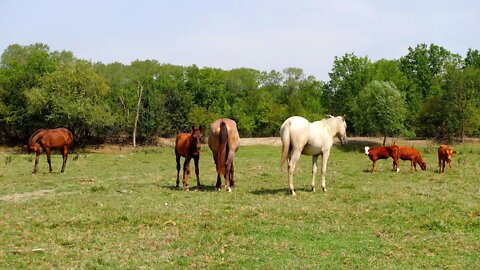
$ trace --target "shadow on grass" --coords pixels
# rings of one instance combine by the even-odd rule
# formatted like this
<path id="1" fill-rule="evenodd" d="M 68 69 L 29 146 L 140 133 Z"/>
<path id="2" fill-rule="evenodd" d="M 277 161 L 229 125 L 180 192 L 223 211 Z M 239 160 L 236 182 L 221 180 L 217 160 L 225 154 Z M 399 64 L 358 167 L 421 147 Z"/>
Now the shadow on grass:
<path id="1" fill-rule="evenodd" d="M 212 185 L 201 185 L 198 191 L 202 192 L 217 192 L 216 186 Z M 162 187 L 166 189 L 169 189 L 175 191 L 183 191 L 183 186 L 177 187 L 174 185 L 163 185 Z M 197 186 L 190 186 L 189 191 L 193 191 L 193 192 L 197 191 Z M 234 188 L 236 187 L 232 187 L 232 190 L 236 189 Z M 224 190 L 223 188 L 222 190 Z"/>
<path id="2" fill-rule="evenodd" d="M 335 144 L 336 148 L 343 152 L 358 152 L 363 153 L 364 151 L 364 147 L 367 146 L 371 146 L 369 147 L 376 146 L 381 146 L 381 144 L 377 142 L 369 140 L 349 140 L 346 145 Z"/>
<path id="3" fill-rule="evenodd" d="M 272 195 L 284 193 L 286 195 L 291 195 L 291 193 L 289 192 L 287 187 L 283 188 L 273 189 L 263 189 L 252 191 L 249 193 L 256 195 Z M 310 187 L 306 187 L 302 188 L 295 188 L 295 190 L 298 194 L 298 192 L 312 193 L 312 191 Z M 320 190 L 321 192 L 321 187 Z M 317 191 L 318 193 L 318 188 Z"/>

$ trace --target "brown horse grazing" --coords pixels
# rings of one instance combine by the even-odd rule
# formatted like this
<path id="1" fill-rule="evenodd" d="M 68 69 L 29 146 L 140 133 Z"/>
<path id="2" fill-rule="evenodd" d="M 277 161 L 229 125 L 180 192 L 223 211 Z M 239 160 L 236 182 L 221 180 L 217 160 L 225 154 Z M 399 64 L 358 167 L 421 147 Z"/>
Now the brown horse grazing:
<path id="1" fill-rule="evenodd" d="M 185 159 L 183 167 L 183 186 L 184 190 L 189 191 L 190 161 L 193 157 L 195 165 L 195 170 L 197 181 L 197 190 L 199 190 L 201 186 L 199 176 L 199 162 L 203 128 L 202 127 L 198 128 L 193 125 L 191 133 L 181 133 L 177 135 L 175 143 L 176 166 L 177 172 L 176 187 L 179 188 L 179 174 L 181 165 L 180 164 L 180 158 L 184 157 Z"/>
<path id="2" fill-rule="evenodd" d="M 208 142 L 208 144 L 212 152 L 214 161 L 216 165 L 217 175 L 217 179 L 216 186 L 217 190 L 221 190 L 221 175 L 225 177 L 226 188 L 227 192 L 231 192 L 231 187 L 234 187 L 234 158 L 239 146 L 239 135 L 235 121 L 227 118 L 222 118 L 213 122 L 210 126 L 210 132 Z"/>
<path id="3" fill-rule="evenodd" d="M 33 133 L 30 137 L 27 146 L 29 155 L 32 151 L 36 153 L 35 163 L 33 173 L 35 174 L 37 171 L 38 162 L 42 147 L 46 153 L 50 171 L 52 173 L 51 159 L 50 157 L 52 149 L 58 149 L 62 152 L 63 162 L 61 173 L 65 172 L 64 171 L 68 156 L 68 148 L 73 144 L 74 140 L 73 134 L 69 130 L 65 128 L 58 128 L 54 129 L 39 129 Z"/>

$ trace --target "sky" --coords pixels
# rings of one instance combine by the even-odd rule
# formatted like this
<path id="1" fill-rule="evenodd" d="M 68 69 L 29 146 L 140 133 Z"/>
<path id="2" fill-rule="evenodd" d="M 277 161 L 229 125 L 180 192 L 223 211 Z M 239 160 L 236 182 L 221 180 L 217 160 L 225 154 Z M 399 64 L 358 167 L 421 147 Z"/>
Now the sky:
<path id="1" fill-rule="evenodd" d="M 422 43 L 439 45 L 452 52 L 464 56 L 469 48 L 480 50 L 480 1 L 457 0 L 453 1 L 439 0 L 281 0 L 274 1 L 260 0 L 137 0 L 133 1 L 115 0 L 84 0 L 80 1 L 60 0 L 1 0 L 0 5 L 0 54 L 11 44 L 29 45 L 36 43 L 46 43 L 52 51 L 70 51 L 78 58 L 106 64 L 116 62 L 128 64 L 136 60 L 156 60 L 160 63 L 188 66 L 194 64 L 200 67 L 210 67 L 228 70 L 236 68 L 253 68 L 261 71 L 282 70 L 289 67 L 301 68 L 307 76 L 312 75 L 319 80 L 328 81 L 334 58 L 350 53 L 376 61 L 380 59 L 398 59 L 408 53 L 408 49 Z"/>

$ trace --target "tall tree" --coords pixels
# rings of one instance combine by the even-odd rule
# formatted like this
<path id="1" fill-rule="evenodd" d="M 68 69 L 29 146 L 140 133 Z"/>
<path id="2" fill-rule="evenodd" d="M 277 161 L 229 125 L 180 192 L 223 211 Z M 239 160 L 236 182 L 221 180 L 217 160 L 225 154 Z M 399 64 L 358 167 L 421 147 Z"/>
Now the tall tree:
<path id="1" fill-rule="evenodd" d="M 40 127 L 55 127 L 62 126 L 70 128 L 77 138 L 84 139 L 90 136 L 101 137 L 105 131 L 114 124 L 112 115 L 105 98 L 108 96 L 109 88 L 104 79 L 94 72 L 92 66 L 89 62 L 81 60 L 74 61 L 76 62 L 58 66 L 56 71 L 44 76 L 40 85 L 26 91 L 27 102 L 26 113 L 30 118 L 39 120 L 31 124 Z"/>
<path id="2" fill-rule="evenodd" d="M 368 135 L 376 135 L 381 134 L 384 138 L 383 143 L 385 146 L 385 143 L 387 136 L 398 135 L 403 129 L 403 125 L 406 114 L 406 108 L 404 98 L 399 90 L 397 90 L 395 85 L 390 82 L 372 81 L 361 90 L 356 100 L 355 106 L 353 108 L 353 121 L 355 129 L 359 134 Z"/>
<path id="3" fill-rule="evenodd" d="M 0 123 L 5 136 L 17 138 L 26 138 L 31 132 L 33 128 L 31 124 L 36 119 L 28 119 L 29 115 L 26 113 L 27 101 L 25 93 L 30 89 L 41 86 L 42 81 L 42 77 L 52 72 L 56 69 L 56 62 L 51 53 L 48 46 L 44 44 L 39 43 L 27 46 L 23 46 L 15 44 L 8 47 L 1 56 L 0 67 L 0 103 L 4 104 L 4 114 Z"/>
<path id="4" fill-rule="evenodd" d="M 415 121 L 422 121 L 418 117 L 418 113 L 425 102 L 432 97 L 439 94 L 443 80 L 443 76 L 448 66 L 460 67 L 461 57 L 457 54 L 453 54 L 444 48 L 434 44 L 428 46 L 425 44 L 419 44 L 414 48 L 408 47 L 408 54 L 400 58 L 400 69 L 408 79 L 410 83 L 405 90 L 407 103 L 411 116 L 406 123 L 410 128 L 416 125 L 420 125 Z"/>
<path id="5" fill-rule="evenodd" d="M 334 65 L 331 72 L 329 74 L 330 80 L 327 85 L 328 96 L 327 96 L 329 104 L 327 109 L 331 114 L 352 116 L 352 111 L 357 95 L 373 78 L 373 66 L 368 57 L 360 57 L 356 56 L 352 53 L 343 56 L 334 58 Z"/>
<path id="6" fill-rule="evenodd" d="M 471 49 L 468 49 L 464 62 L 465 67 L 470 67 L 472 66 L 480 69 L 480 54 L 479 50 L 474 50 L 470 48 Z"/>

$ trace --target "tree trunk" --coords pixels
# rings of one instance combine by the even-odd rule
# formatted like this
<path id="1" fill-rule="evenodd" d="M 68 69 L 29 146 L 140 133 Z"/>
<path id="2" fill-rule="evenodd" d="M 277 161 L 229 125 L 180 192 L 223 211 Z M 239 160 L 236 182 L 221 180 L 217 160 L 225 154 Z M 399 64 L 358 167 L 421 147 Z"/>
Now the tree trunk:
<path id="1" fill-rule="evenodd" d="M 139 116 L 140 110 L 141 100 L 143 91 L 143 87 L 139 80 L 138 83 L 137 81 L 138 85 L 137 94 L 138 98 L 136 111 L 136 115 L 134 124 L 133 137 L 133 146 L 135 149 L 136 145 L 136 135 L 138 123 Z"/>
<path id="2" fill-rule="evenodd" d="M 385 133 L 383 141 L 383 146 L 385 146 L 387 136 Z"/>

